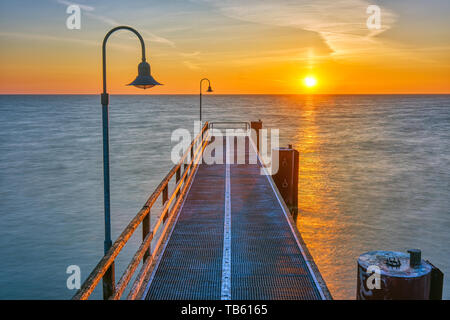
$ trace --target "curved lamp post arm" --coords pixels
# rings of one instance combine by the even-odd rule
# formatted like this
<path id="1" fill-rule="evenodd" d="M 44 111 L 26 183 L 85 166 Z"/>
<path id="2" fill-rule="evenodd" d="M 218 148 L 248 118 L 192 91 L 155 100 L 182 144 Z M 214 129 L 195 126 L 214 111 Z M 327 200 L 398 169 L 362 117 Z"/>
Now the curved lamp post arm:
<path id="1" fill-rule="evenodd" d="M 132 32 L 137 36 L 140 41 L 142 50 L 142 61 L 144 62 L 146 61 L 145 46 L 144 41 L 142 37 L 134 28 L 127 26 L 119 26 L 112 29 L 105 35 L 102 46 L 102 52 L 103 74 L 103 93 L 106 94 L 106 44 L 108 39 L 113 32 L 120 30 L 128 30 Z"/>
<path id="2" fill-rule="evenodd" d="M 204 78 L 200 80 L 200 111 L 199 109 L 200 113 L 200 122 L 202 122 L 202 85 L 203 81 L 208 81 L 209 88 L 211 88 L 211 84 L 209 79 L 205 78 Z"/>
<path id="3" fill-rule="evenodd" d="M 202 85 L 203 81 L 208 81 L 208 84 L 210 87 L 211 83 L 210 85 L 210 80 L 206 78 L 204 78 L 200 80 L 200 92 L 200 94 L 202 90 L 201 89 L 202 89 Z"/>
<path id="4" fill-rule="evenodd" d="M 105 255 L 112 243 L 111 239 L 110 216 L 110 186 L 109 163 L 109 110 L 108 112 L 109 97 L 106 86 L 106 47 L 107 41 L 111 35 L 113 33 L 119 30 L 127 30 L 133 32 L 138 38 L 140 40 L 142 52 L 142 61 L 146 62 L 145 51 L 145 45 L 142 37 L 135 29 L 128 26 L 119 26 L 112 29 L 105 35 L 102 46 L 102 60 L 103 82 L 103 92 L 101 95 L 102 112 L 103 132 L 103 149 L 104 171 L 104 185 L 105 219 L 105 241 L 104 250 Z"/>

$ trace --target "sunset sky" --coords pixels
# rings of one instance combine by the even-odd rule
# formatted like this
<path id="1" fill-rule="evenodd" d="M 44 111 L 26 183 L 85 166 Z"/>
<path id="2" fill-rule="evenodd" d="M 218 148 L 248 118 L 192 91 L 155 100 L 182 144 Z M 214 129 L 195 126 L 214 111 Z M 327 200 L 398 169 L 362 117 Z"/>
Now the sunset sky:
<path id="1" fill-rule="evenodd" d="M 111 94 L 174 94 L 197 93 L 199 80 L 204 76 L 210 79 L 217 94 L 325 93 L 334 94 L 359 93 L 450 93 L 450 0 L 444 0 L 273 0 L 174 0 L 168 1 L 132 0 L 128 1 L 108 0 L 85 1 L 45 0 L 36 1 L 26 0 L 8 1 L 0 0 L 0 93 L 59 94 L 95 94 L 101 91 L 101 43 L 106 32 L 116 25 L 129 25 L 141 32 L 147 46 L 147 59 L 150 63 L 154 77 L 164 85 L 146 91 L 124 85 L 135 79 L 140 58 L 139 42 L 133 34 L 123 31 L 115 33 L 108 42 L 108 89 Z M 78 4 L 82 7 L 80 31 L 66 29 L 66 7 L 71 4 Z M 368 30 L 366 8 L 372 4 L 381 6 L 381 30 Z M 314 77 L 318 82 L 310 88 L 304 82 L 305 77 Z"/>

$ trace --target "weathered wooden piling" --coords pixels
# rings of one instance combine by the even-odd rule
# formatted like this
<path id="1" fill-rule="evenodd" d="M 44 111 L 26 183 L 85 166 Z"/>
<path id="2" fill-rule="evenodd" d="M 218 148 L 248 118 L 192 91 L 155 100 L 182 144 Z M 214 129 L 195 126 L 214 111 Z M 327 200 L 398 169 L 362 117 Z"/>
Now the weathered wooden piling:
<path id="1" fill-rule="evenodd" d="M 357 292 L 356 296 L 357 300 L 428 300 L 432 299 L 437 300 L 442 298 L 442 292 L 443 276 L 442 272 L 427 261 L 421 260 L 421 251 L 417 249 L 412 249 L 407 251 L 410 253 L 386 251 L 373 251 L 362 254 L 358 259 Z"/>
<path id="2" fill-rule="evenodd" d="M 285 148 L 272 149 L 272 167 L 276 166 L 276 162 L 278 161 L 278 171 L 273 176 L 275 183 L 291 213 L 295 216 L 298 212 L 298 186 L 299 164 L 299 152 L 292 148 L 292 144 Z"/>
<path id="3" fill-rule="evenodd" d="M 444 275 L 442 271 L 431 263 L 430 261 L 426 260 L 427 263 L 432 267 L 431 276 L 430 294 L 429 297 L 430 300 L 442 300 L 443 290 Z"/>
<path id="4" fill-rule="evenodd" d="M 251 124 L 251 130 L 255 132 L 256 134 L 256 138 L 255 136 L 256 142 L 256 148 L 259 153 L 260 149 L 260 131 L 262 128 L 262 121 L 260 120 L 256 121 L 252 121 Z"/>

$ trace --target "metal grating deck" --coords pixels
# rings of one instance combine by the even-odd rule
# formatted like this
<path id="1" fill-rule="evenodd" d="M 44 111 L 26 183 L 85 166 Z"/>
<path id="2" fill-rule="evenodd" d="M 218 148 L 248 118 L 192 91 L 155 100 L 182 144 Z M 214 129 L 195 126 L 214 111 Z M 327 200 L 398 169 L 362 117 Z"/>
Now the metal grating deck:
<path id="1" fill-rule="evenodd" d="M 263 299 L 278 300 L 321 299 L 320 294 L 316 287 L 303 257 L 272 189 L 265 176 L 259 174 L 260 167 L 256 165 L 232 165 L 231 169 L 232 237 L 232 274 L 231 278 L 232 298 L 240 300 L 254 299 L 259 300 Z"/>
<path id="2" fill-rule="evenodd" d="M 304 300 L 321 299 L 319 289 L 301 251 L 280 204 L 266 176 L 260 174 L 260 164 L 230 164 L 229 169 L 230 176 L 231 226 L 231 299 L 255 300 L 260 299 Z M 197 173 L 159 263 L 150 280 L 145 298 L 153 300 L 168 299 L 217 300 L 221 299 L 224 246 L 224 237 L 226 165 L 222 164 L 207 165 L 203 164 L 198 167 Z"/>
<path id="3" fill-rule="evenodd" d="M 225 165 L 216 165 L 212 166 L 200 165 L 194 181 L 188 194 L 173 231 L 162 256 L 161 260 L 150 285 L 146 299 L 190 299 L 195 300 L 220 299 L 221 287 L 224 207 L 224 179 Z"/>

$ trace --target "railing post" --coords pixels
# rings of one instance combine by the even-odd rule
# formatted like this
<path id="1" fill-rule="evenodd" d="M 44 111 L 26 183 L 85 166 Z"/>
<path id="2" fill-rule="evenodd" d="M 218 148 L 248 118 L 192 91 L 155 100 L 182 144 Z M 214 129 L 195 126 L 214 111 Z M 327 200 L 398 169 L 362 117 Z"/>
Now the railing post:
<path id="1" fill-rule="evenodd" d="M 143 218 L 142 225 L 142 240 L 144 241 L 150 231 L 150 214 L 151 216 L 150 209 L 149 211 L 144 219 Z M 149 256 L 150 256 L 151 252 L 151 244 L 148 249 L 146 251 L 143 257 L 143 261 L 144 263 Z"/>
<path id="2" fill-rule="evenodd" d="M 163 207 L 164 205 L 168 200 L 168 185 L 166 185 L 163 190 L 162 195 L 162 201 Z M 167 220 L 168 214 L 167 212 L 165 218 L 163 218 L 163 222 L 165 222 Z"/>
<path id="3" fill-rule="evenodd" d="M 104 300 L 108 300 L 113 294 L 115 285 L 115 266 L 114 262 L 113 262 L 103 276 L 102 280 L 103 284 L 103 298 Z"/>
<path id="4" fill-rule="evenodd" d="M 181 177 L 181 167 L 179 167 L 176 172 L 176 184 L 178 185 L 179 182 Z M 176 197 L 178 198 L 180 193 L 181 187 L 177 193 Z"/>
<path id="5" fill-rule="evenodd" d="M 163 190 L 162 195 L 163 193 L 162 199 L 162 203 L 163 205 L 167 202 L 168 198 L 168 185 L 166 185 Z"/>

